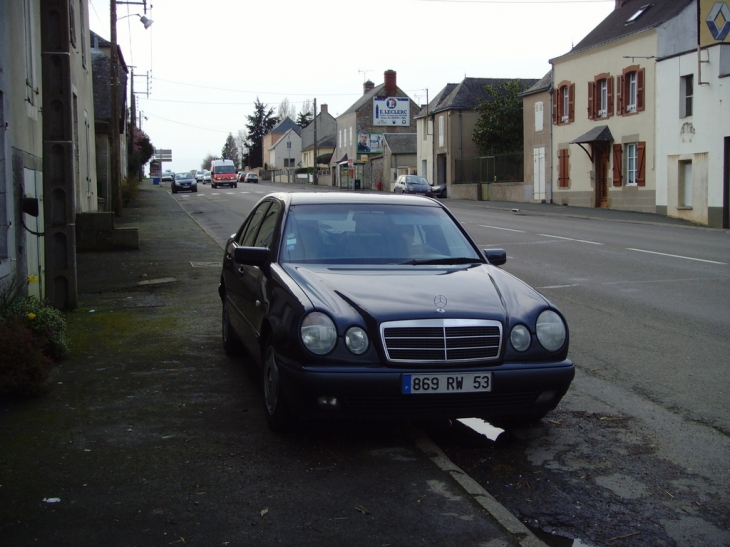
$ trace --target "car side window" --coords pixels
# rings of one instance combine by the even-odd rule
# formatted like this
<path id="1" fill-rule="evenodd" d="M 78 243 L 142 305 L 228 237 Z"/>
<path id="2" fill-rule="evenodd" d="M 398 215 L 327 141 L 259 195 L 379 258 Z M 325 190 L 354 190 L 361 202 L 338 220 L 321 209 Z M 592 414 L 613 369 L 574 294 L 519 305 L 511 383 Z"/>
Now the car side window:
<path id="1" fill-rule="evenodd" d="M 251 216 L 247 226 L 242 231 L 238 240 L 238 244 L 242 246 L 254 246 L 259 229 L 267 211 L 272 203 L 269 202 L 264 202 L 258 206 Z"/>
<path id="2" fill-rule="evenodd" d="M 254 246 L 259 247 L 264 247 L 269 248 L 272 242 L 275 229 L 279 215 L 280 207 L 278 203 L 272 203 L 264 218 L 257 236 L 256 241 Z"/>

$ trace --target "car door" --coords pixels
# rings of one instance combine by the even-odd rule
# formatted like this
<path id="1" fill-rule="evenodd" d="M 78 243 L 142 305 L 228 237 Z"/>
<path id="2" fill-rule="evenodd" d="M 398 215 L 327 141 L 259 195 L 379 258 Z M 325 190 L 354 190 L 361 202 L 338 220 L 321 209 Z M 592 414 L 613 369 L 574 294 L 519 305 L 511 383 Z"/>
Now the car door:
<path id="1" fill-rule="evenodd" d="M 244 275 L 249 267 L 234 262 L 234 248 L 241 246 L 253 246 L 260 227 L 271 204 L 270 200 L 266 201 L 257 206 L 249 215 L 237 234 L 227 244 L 224 260 L 223 274 L 226 291 L 226 300 L 229 310 L 230 321 L 246 347 L 249 348 L 255 345 L 256 334 L 250 323 L 247 312 L 249 306 L 248 302 L 250 290 L 243 284 L 248 280 L 248 276 Z"/>

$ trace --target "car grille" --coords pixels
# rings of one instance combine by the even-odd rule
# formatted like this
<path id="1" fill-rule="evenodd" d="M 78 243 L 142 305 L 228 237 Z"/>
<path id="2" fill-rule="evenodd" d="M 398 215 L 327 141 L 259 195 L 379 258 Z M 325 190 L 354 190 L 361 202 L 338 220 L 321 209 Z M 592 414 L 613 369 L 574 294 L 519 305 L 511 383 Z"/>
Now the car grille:
<path id="1" fill-rule="evenodd" d="M 388 322 L 381 325 L 381 336 L 387 357 L 390 361 L 403 362 L 434 363 L 497 360 L 501 354 L 502 325 L 499 321 L 483 320 L 469 320 L 445 319 L 443 320 L 423 320 Z"/>

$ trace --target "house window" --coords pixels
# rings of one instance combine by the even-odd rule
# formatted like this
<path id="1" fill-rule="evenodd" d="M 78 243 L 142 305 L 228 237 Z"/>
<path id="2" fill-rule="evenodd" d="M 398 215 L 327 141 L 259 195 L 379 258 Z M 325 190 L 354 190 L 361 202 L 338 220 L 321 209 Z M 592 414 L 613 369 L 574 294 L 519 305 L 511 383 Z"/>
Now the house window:
<path id="1" fill-rule="evenodd" d="M 35 67 L 33 29 L 33 16 L 32 7 L 33 3 L 29 0 L 24 0 L 23 4 L 25 51 L 26 75 L 26 101 L 32 105 L 34 105 L 36 101 L 35 88 L 36 90 L 35 75 Z"/>
<path id="2" fill-rule="evenodd" d="M 608 93 L 607 79 L 603 79 L 598 82 L 598 104 L 598 117 L 601 118 L 607 117 Z"/>
<path id="3" fill-rule="evenodd" d="M 338 147 L 341 148 L 343 147 L 342 140 L 342 130 L 338 130 Z"/>
<path id="4" fill-rule="evenodd" d="M 692 207 L 692 161 L 679 161 L 679 198 L 678 202 L 680 207 Z"/>
<path id="5" fill-rule="evenodd" d="M 438 146 L 443 148 L 444 144 L 444 116 L 439 116 L 439 125 Z"/>
<path id="6" fill-rule="evenodd" d="M 625 69 L 620 77 L 619 94 L 618 102 L 619 104 L 619 111 L 621 115 L 633 114 L 644 110 L 645 106 L 644 101 L 644 89 L 645 69 L 639 67 L 635 65 Z"/>
<path id="7" fill-rule="evenodd" d="M 70 33 L 70 42 L 75 49 L 77 46 L 77 38 L 76 27 L 75 12 L 73 2 L 69 2 L 69 11 Z"/>
<path id="8" fill-rule="evenodd" d="M 680 118 L 689 117 L 693 115 L 693 75 L 689 75 L 681 77 L 680 94 Z"/>
<path id="9" fill-rule="evenodd" d="M 351 126 L 349 129 L 349 146 L 352 146 L 353 144 L 353 129 Z"/>
<path id="10" fill-rule="evenodd" d="M 570 184 L 569 149 L 560 149 L 558 152 L 558 186 L 561 188 L 568 188 Z"/>
<path id="11" fill-rule="evenodd" d="M 625 178 L 627 186 L 645 186 L 645 142 L 638 142 L 636 143 L 630 143 L 625 145 L 625 149 L 626 163 L 625 168 L 626 176 Z"/>
<path id="12" fill-rule="evenodd" d="M 544 119 L 543 117 L 544 103 L 541 101 L 535 103 L 535 131 L 542 131 L 544 126 Z"/>
<path id="13" fill-rule="evenodd" d="M 575 85 L 567 81 L 563 81 L 559 85 L 553 92 L 553 123 L 556 125 L 564 125 L 574 121 L 574 111 Z"/>
<path id="14" fill-rule="evenodd" d="M 607 72 L 596 76 L 593 81 L 588 81 L 588 118 L 593 120 L 607 118 L 613 116 L 613 79 Z"/>
<path id="15" fill-rule="evenodd" d="M 81 1 L 79 4 L 79 18 L 81 30 L 81 45 L 82 65 L 83 69 L 87 67 L 86 58 L 86 38 L 85 15 L 84 5 Z"/>

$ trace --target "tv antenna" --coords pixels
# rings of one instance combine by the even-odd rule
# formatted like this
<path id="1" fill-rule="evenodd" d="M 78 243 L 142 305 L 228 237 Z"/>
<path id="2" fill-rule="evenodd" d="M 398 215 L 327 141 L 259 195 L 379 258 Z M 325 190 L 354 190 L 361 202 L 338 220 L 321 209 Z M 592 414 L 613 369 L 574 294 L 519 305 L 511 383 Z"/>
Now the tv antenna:
<path id="1" fill-rule="evenodd" d="M 364 69 L 358 69 L 358 73 L 363 74 L 363 81 L 364 83 L 367 79 L 367 75 L 368 73 L 373 71 L 372 69 L 368 69 L 362 70 Z"/>

